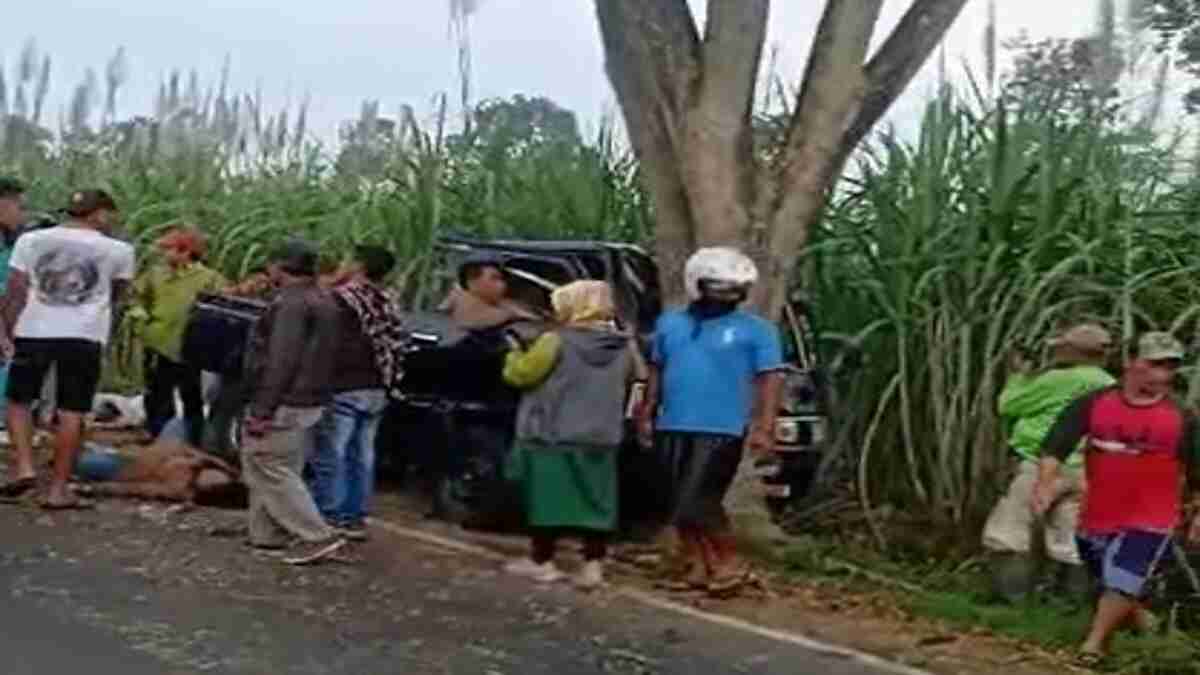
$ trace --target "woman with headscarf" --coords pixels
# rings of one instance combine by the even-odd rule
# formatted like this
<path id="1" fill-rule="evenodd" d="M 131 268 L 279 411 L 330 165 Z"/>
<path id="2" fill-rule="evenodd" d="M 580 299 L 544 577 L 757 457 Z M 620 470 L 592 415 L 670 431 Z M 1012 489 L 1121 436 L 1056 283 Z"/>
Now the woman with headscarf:
<path id="1" fill-rule="evenodd" d="M 611 286 L 601 281 L 578 281 L 554 291 L 551 300 L 558 327 L 540 336 L 528 349 L 516 349 L 506 358 L 504 379 L 524 392 L 518 411 L 515 446 L 509 463 L 510 477 L 522 483 L 528 524 L 533 533 L 530 557 L 508 563 L 506 571 L 547 583 L 565 578 L 553 561 L 557 542 L 563 535 L 574 534 L 583 538 L 585 563 L 574 581 L 585 590 L 602 585 L 608 537 L 617 525 L 617 452 L 623 436 L 627 384 L 638 375 L 638 358 L 630 337 L 617 331 Z"/>
<path id="2" fill-rule="evenodd" d="M 140 332 L 144 349 L 145 405 L 147 416 L 146 431 L 155 439 L 176 414 L 176 390 L 182 400 L 188 431 L 188 443 L 200 447 L 205 426 L 204 405 L 200 371 L 182 362 L 183 338 L 189 312 L 200 293 L 218 292 L 227 285 L 222 275 L 201 263 L 208 248 L 205 235 L 195 227 L 184 226 L 171 229 L 156 242 L 162 261 L 148 268 L 135 282 L 135 306 L 129 317 L 143 320 Z"/>

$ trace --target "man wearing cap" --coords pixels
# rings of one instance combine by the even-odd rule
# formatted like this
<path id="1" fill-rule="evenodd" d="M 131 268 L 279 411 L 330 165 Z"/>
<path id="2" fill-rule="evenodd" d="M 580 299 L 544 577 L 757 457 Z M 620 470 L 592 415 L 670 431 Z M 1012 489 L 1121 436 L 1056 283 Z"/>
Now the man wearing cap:
<path id="1" fill-rule="evenodd" d="M 1032 374 L 1025 359 L 1013 358 L 1013 372 L 999 398 L 999 413 L 1008 431 L 1009 445 L 1020 461 L 1008 490 L 991 512 L 983 533 L 983 546 L 990 551 L 994 592 L 1005 600 L 1018 601 L 1032 590 L 1039 562 L 1032 555 L 1032 541 L 1037 522 L 1028 506 L 1036 480 L 1040 447 L 1048 431 L 1063 409 L 1080 396 L 1112 385 L 1116 380 L 1103 369 L 1112 341 L 1109 332 L 1096 324 L 1079 324 L 1050 341 L 1051 361 L 1050 368 L 1039 374 Z M 1078 591 L 1088 586 L 1075 543 L 1075 531 L 1083 485 L 1080 459 L 1076 459 L 1063 471 L 1053 508 L 1046 515 L 1044 525 L 1045 554 L 1058 566 L 1058 581 L 1067 589 Z"/>
<path id="2" fill-rule="evenodd" d="M 1167 333 L 1147 333 L 1138 340 L 1135 353 L 1127 362 L 1119 384 L 1088 394 L 1071 403 L 1055 422 L 1042 445 L 1042 457 L 1031 503 L 1035 514 L 1046 514 L 1057 500 L 1063 463 L 1083 444 L 1087 487 L 1077 537 L 1079 552 L 1100 593 L 1089 633 L 1081 649 L 1080 661 L 1090 666 L 1102 659 L 1116 630 L 1126 626 L 1145 629 L 1150 622 L 1141 602 L 1149 580 L 1172 549 L 1172 534 L 1179 523 L 1182 509 L 1182 480 L 1196 477 L 1195 418 L 1172 397 L 1172 383 L 1185 353 L 1178 341 Z M 1188 531 L 1189 540 L 1200 536 L 1200 515 Z"/>
<path id="3" fill-rule="evenodd" d="M 63 225 L 27 233 L 18 239 L 10 261 L 10 275 L 4 305 L 2 344 L 13 355 L 8 386 L 8 420 L 16 457 L 9 482 L 0 487 L 0 496 L 14 499 L 34 489 L 33 422 L 30 404 L 40 396 L 47 370 L 55 368 L 58 415 L 52 480 L 42 506 L 49 509 L 79 508 L 88 504 L 69 492 L 67 486 L 80 445 L 84 415 L 90 412 L 100 377 L 103 347 L 109 339 L 116 309 L 134 274 L 134 251 L 131 245 L 108 236 L 119 212 L 113 198 L 101 189 L 74 192 L 67 209 L 68 220 Z"/>
<path id="4" fill-rule="evenodd" d="M 332 395 L 332 368 L 339 336 L 339 314 L 331 294 L 317 285 L 317 251 L 310 243 L 290 239 L 274 252 L 268 271 L 279 291 L 257 327 L 251 352 L 250 407 L 244 426 L 245 441 L 242 450 L 243 478 L 250 492 L 249 526 L 250 545 L 261 550 L 280 551 L 296 545 L 284 561 L 290 564 L 312 564 L 335 554 L 346 543 L 321 515 L 302 478 L 308 437 Z"/>

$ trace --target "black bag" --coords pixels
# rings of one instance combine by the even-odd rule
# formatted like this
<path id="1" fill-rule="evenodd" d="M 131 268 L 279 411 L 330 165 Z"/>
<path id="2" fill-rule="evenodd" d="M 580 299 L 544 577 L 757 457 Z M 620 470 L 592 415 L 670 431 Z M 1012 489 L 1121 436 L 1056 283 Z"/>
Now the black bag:
<path id="1" fill-rule="evenodd" d="M 182 351 L 182 358 L 184 363 L 208 372 L 238 377 L 247 372 L 249 351 L 257 323 L 263 316 L 270 305 L 262 301 L 230 296 L 210 294 L 200 294 L 192 307 L 185 330 Z"/>

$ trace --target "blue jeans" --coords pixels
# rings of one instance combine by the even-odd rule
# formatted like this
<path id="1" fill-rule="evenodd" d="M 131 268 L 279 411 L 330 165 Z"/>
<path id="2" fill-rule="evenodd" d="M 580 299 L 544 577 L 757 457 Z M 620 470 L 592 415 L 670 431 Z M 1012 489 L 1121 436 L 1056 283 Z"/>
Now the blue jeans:
<path id="1" fill-rule="evenodd" d="M 328 522 L 337 525 L 356 525 L 365 520 L 374 483 L 375 467 L 375 436 L 387 404 L 387 393 L 381 389 L 345 391 L 336 394 L 313 430 L 310 444 L 308 485 L 318 509 Z"/>

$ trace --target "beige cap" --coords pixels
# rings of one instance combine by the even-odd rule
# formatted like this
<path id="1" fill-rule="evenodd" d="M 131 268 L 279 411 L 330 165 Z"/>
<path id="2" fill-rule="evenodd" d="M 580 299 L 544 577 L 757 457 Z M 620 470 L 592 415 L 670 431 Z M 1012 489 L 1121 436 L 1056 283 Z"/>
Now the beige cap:
<path id="1" fill-rule="evenodd" d="M 1184 350 L 1182 344 L 1171 335 L 1164 332 L 1149 332 L 1142 335 L 1138 342 L 1138 358 L 1152 361 L 1169 360 L 1182 360 L 1184 356 Z"/>
<path id="2" fill-rule="evenodd" d="M 1100 325 L 1092 323 L 1085 323 L 1073 326 L 1057 337 L 1049 341 L 1050 347 L 1058 347 L 1069 346 L 1087 352 L 1100 352 L 1111 346 L 1113 341 L 1109 332 Z"/>

